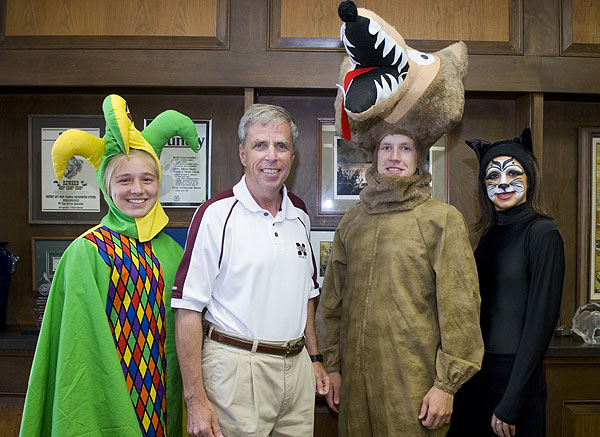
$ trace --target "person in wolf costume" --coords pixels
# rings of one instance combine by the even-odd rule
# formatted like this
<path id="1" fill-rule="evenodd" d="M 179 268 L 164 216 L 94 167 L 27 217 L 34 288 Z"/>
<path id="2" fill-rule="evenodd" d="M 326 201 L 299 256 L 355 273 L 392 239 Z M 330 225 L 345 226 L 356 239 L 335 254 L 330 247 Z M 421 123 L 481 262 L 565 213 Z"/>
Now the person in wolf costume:
<path id="1" fill-rule="evenodd" d="M 340 66 L 340 87 L 336 101 L 336 129 L 354 145 L 372 152 L 375 161 L 366 173 L 367 185 L 360 193 L 361 203 L 345 214 L 336 230 L 318 311 L 323 321 L 319 338 L 331 384 L 328 402 L 331 408 L 339 412 L 339 436 L 416 436 L 445 435 L 452 411 L 453 393 L 479 369 L 483 352 L 479 323 L 479 296 L 476 269 L 464 219 L 456 208 L 431 198 L 431 176 L 424 167 L 430 146 L 461 119 L 464 103 L 463 79 L 466 73 L 467 59 L 465 44 L 460 42 L 433 54 L 422 53 L 409 47 L 395 29 L 371 11 L 356 8 L 352 1 L 341 2 L 338 12 L 343 22 L 341 33 L 348 56 Z"/>
<path id="2" fill-rule="evenodd" d="M 110 210 L 100 223 L 73 241 L 62 256 L 53 279 L 31 371 L 21 427 L 21 436 L 78 435 L 160 436 L 182 436 L 182 386 L 174 339 L 174 313 L 170 305 L 171 288 L 183 250 L 175 241 L 161 231 L 169 220 L 158 201 L 161 172 L 159 158 L 164 144 L 174 135 L 181 135 L 195 151 L 199 150 L 197 132 L 193 122 L 182 114 L 171 110 L 161 113 L 141 133 L 136 129 L 125 100 L 118 95 L 108 95 L 103 102 L 107 133 L 103 139 L 79 130 L 68 130 L 61 134 L 53 146 L 52 157 L 57 180 L 61 180 L 72 156 L 84 156 L 96 170 L 96 178 Z"/>

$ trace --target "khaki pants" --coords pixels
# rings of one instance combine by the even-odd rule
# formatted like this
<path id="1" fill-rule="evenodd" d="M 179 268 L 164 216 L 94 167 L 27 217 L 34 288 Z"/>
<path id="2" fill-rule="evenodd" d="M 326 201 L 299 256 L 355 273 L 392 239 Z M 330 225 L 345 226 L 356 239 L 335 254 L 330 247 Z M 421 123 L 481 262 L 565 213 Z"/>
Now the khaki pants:
<path id="1" fill-rule="evenodd" d="M 255 437 L 278 436 L 301 437 L 313 435 L 315 396 L 315 378 L 312 364 L 305 347 L 297 356 L 286 357 L 253 352 L 216 342 L 205 337 L 202 360 L 203 381 L 208 398 L 213 404 L 217 412 L 221 429 L 225 437 L 257 436 Z"/>

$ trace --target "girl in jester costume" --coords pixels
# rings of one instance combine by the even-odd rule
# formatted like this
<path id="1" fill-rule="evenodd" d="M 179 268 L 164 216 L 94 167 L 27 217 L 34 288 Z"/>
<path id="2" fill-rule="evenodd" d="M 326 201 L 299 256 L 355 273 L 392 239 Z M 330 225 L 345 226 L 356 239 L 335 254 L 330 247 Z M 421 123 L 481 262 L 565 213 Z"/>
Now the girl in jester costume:
<path id="1" fill-rule="evenodd" d="M 181 113 L 172 110 L 163 112 L 141 133 L 136 129 L 124 98 L 111 94 L 104 99 L 103 108 L 106 121 L 106 133 L 103 139 L 78 130 L 68 130 L 59 137 L 53 147 L 52 155 L 56 177 L 61 180 L 70 157 L 77 155 L 85 157 L 97 170 L 97 179 L 110 210 L 99 224 L 75 240 L 64 253 L 54 276 L 32 367 L 21 427 L 21 436 L 77 435 L 98 436 L 181 436 L 182 410 L 181 378 L 175 350 L 173 312 L 170 306 L 170 296 L 176 270 L 182 255 L 182 247 L 161 231 L 169 220 L 157 199 L 161 174 L 159 156 L 164 145 L 170 137 L 180 134 L 196 152 L 199 145 L 194 123 Z"/>

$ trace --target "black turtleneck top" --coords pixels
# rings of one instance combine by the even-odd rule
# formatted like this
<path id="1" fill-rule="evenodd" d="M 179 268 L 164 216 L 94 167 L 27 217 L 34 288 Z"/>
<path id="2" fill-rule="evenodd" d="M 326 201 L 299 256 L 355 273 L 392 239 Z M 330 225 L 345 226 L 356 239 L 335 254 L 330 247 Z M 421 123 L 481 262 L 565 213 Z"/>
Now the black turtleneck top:
<path id="1" fill-rule="evenodd" d="M 553 222 L 534 213 L 526 202 L 506 211 L 497 211 L 496 222 L 481 239 L 475 253 L 479 276 L 481 299 L 481 327 L 486 352 L 514 355 L 514 362 L 504 396 L 493 412 L 499 419 L 512 424 L 516 422 L 520 405 L 527 390 L 527 384 L 536 367 L 540 364 L 555 328 L 560 308 L 564 271 L 564 252 L 562 238 Z"/>

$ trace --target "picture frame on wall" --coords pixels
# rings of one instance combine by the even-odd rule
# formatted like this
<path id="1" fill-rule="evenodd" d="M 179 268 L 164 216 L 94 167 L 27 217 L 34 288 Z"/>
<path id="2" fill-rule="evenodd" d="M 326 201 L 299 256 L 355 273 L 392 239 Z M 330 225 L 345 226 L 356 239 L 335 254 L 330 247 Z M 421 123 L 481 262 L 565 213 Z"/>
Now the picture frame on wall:
<path id="1" fill-rule="evenodd" d="M 194 152 L 184 140 L 178 136 L 170 138 L 163 148 L 160 159 L 162 171 L 161 185 L 159 199 L 162 206 L 166 208 L 195 208 L 210 198 L 211 168 L 212 120 L 192 120 L 196 126 L 199 142 L 199 153 Z M 148 125 L 153 119 L 144 119 L 144 126 Z"/>
<path id="2" fill-rule="evenodd" d="M 341 137 L 334 135 L 333 140 L 333 159 L 334 167 L 333 171 L 334 181 L 333 185 L 334 196 L 334 200 L 346 199 L 358 201 L 360 193 L 366 184 L 366 171 L 372 164 L 368 154 L 362 150 L 353 148 Z"/>
<path id="3" fill-rule="evenodd" d="M 31 242 L 31 253 L 32 265 L 31 267 L 33 292 L 30 307 L 31 314 L 38 328 L 41 327 L 41 324 L 52 282 L 59 262 L 63 254 L 69 245 L 74 239 L 70 237 L 32 237 Z"/>
<path id="4" fill-rule="evenodd" d="M 341 216 L 358 203 L 360 191 L 366 185 L 365 172 L 372 164 L 372 158 L 369 153 L 361 149 L 352 147 L 342 138 L 336 135 L 334 121 L 333 119 L 318 119 L 317 134 L 317 203 L 318 207 L 317 215 L 326 216 L 330 215 Z"/>
<path id="5" fill-rule="evenodd" d="M 600 156 L 600 126 L 596 127 L 579 127 L 579 136 L 578 171 L 579 175 L 578 188 L 578 230 L 578 240 L 577 263 L 578 268 L 577 277 L 578 288 L 577 305 L 581 306 L 590 302 L 600 302 Z"/>
<path id="6" fill-rule="evenodd" d="M 310 234 L 311 238 L 311 245 L 314 255 L 317 268 L 317 280 L 320 287 L 322 287 L 326 269 L 333 244 L 333 240 L 335 232 L 335 228 L 325 228 L 323 229 L 312 229 Z"/>
<path id="7" fill-rule="evenodd" d="M 59 183 L 55 175 L 52 160 L 52 147 L 60 134 L 69 129 L 79 129 L 99 137 L 104 137 L 105 123 L 103 116 L 83 115 L 29 115 L 29 223 L 97 224 L 107 212 L 108 208 L 96 180 L 96 170 L 81 156 L 73 156 L 68 162 L 64 177 Z"/>

